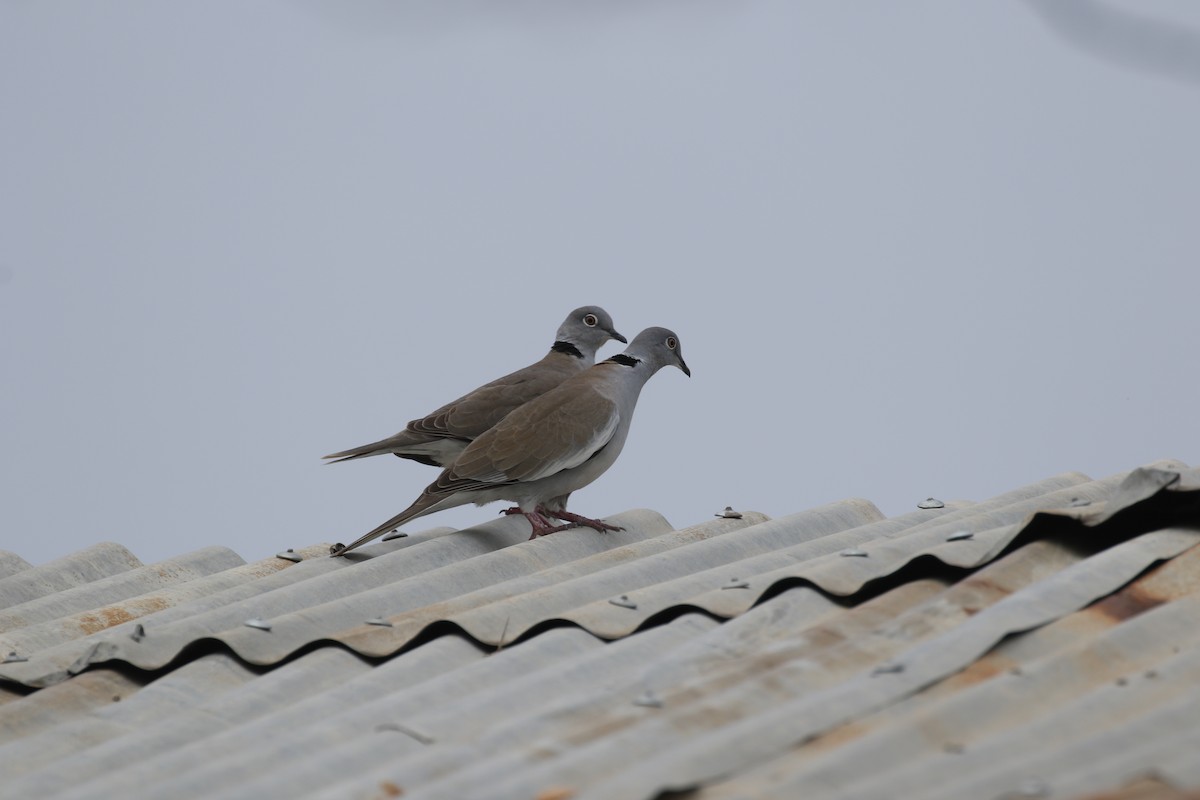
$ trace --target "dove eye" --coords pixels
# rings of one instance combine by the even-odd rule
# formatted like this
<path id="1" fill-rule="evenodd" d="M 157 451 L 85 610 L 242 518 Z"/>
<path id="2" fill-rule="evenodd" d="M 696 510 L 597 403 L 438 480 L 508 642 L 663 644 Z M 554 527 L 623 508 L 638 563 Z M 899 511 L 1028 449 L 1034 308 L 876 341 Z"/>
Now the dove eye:
<path id="1" fill-rule="evenodd" d="M 668 337 L 666 340 L 666 345 L 668 349 L 673 350 L 677 349 L 678 343 L 675 337 Z"/>
<path id="2" fill-rule="evenodd" d="M 583 319 L 584 324 L 589 327 L 595 327 L 598 323 L 598 318 L 593 314 L 588 313 Z"/>

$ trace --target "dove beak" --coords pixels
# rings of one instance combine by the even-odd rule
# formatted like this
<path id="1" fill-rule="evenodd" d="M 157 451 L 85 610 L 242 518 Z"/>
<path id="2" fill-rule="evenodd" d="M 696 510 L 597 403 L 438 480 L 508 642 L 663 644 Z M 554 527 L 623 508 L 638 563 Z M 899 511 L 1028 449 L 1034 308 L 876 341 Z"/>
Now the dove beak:
<path id="1" fill-rule="evenodd" d="M 681 355 L 676 354 L 677 359 L 679 368 L 690 378 L 692 374 Z"/>
<path id="2" fill-rule="evenodd" d="M 605 331 L 615 340 L 620 342 L 624 344 L 628 344 L 626 337 L 617 332 L 615 329 L 610 328 L 606 328 Z"/>

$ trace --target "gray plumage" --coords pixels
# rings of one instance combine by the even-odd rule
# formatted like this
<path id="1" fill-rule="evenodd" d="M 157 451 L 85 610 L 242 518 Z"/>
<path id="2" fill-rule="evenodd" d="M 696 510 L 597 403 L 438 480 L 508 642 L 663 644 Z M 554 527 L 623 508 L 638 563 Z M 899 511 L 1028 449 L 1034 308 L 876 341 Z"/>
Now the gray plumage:
<path id="1" fill-rule="evenodd" d="M 449 466 L 471 441 L 494 426 L 515 409 L 550 390 L 566 379 L 594 365 L 597 350 L 611 338 L 624 343 L 627 339 L 616 331 L 610 315 L 599 306 L 584 306 L 571 312 L 558 329 L 554 344 L 546 356 L 533 364 L 488 383 L 418 419 L 410 421 L 404 430 L 386 439 L 324 456 L 331 463 L 390 453 L 433 466 Z"/>
<path id="2" fill-rule="evenodd" d="M 677 336 L 668 329 L 656 327 L 643 330 L 623 353 L 606 360 L 573 377 L 516 410 L 474 440 L 407 509 L 350 544 L 334 546 L 332 555 L 342 555 L 413 519 L 467 503 L 481 505 L 498 500 L 514 501 L 531 523 L 535 536 L 561 529 L 548 526 L 547 515 L 602 529 L 612 528 L 604 523 L 567 513 L 560 508 L 570 493 L 591 483 L 613 464 L 623 448 L 642 387 L 660 368 L 674 365 L 690 376 Z"/>

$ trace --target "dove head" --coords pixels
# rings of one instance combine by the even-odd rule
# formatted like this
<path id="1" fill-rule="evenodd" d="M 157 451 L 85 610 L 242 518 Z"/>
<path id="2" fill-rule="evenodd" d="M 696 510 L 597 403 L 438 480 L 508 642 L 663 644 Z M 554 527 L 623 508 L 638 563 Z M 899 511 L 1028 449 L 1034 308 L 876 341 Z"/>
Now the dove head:
<path id="1" fill-rule="evenodd" d="M 651 370 L 651 374 L 666 366 L 675 366 L 690 377 L 691 373 L 682 356 L 679 338 L 673 331 L 660 327 L 650 327 L 638 334 L 622 355 L 625 359 L 632 359 L 646 364 Z"/>
<path id="2" fill-rule="evenodd" d="M 598 306 L 585 306 L 574 310 L 567 317 L 557 331 L 556 341 L 571 345 L 590 359 L 594 359 L 596 351 L 611 338 L 626 344 L 627 339 L 616 331 L 611 317 L 606 311 Z"/>

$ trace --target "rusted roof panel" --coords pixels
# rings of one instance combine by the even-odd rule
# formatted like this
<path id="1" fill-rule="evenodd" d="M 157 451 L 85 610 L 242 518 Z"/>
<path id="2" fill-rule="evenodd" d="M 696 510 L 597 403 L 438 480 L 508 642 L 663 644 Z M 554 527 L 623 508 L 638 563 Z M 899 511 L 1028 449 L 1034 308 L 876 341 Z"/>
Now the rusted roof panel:
<path id="1" fill-rule="evenodd" d="M 228 570 L 245 563 L 239 556 L 225 547 L 210 547 L 170 560 L 121 572 L 111 576 L 35 599 L 0 611 L 0 652 L 16 651 L 31 653 L 73 638 L 110 627 L 129 618 L 126 614 L 110 610 L 113 605 L 129 598 Z M 65 624 L 64 618 L 69 618 L 73 624 Z"/>
<path id="2" fill-rule="evenodd" d="M 801 786 L 839 787 L 836 796 L 868 797 L 882 791 L 892 797 L 929 797 L 938 786 L 956 784 L 962 774 L 979 771 L 974 758 L 1010 766 L 1016 762 L 984 744 L 1001 737 L 1041 752 L 1064 741 L 1070 728 L 1083 722 L 1069 710 L 1072 706 L 1096 712 L 1096 693 L 1110 686 L 1125 686 L 1131 676 L 1156 675 L 1163 662 L 1200 645 L 1200 629 L 1183 630 L 1200 609 L 1200 548 L 1194 547 L 1108 598 L 1036 631 L 1045 633 L 1032 646 L 1021 637 L 1012 637 L 966 669 L 922 692 L 871 714 L 862 715 L 749 772 L 711 787 L 703 796 L 717 798 L 752 796 L 762 793 L 787 795 Z M 1102 726 L 1094 716 L 1087 724 L 1092 730 Z M 1126 692 L 1121 697 L 1134 698 L 1137 692 Z M 1080 564 L 1090 569 L 1091 558 Z"/>
<path id="3" fill-rule="evenodd" d="M 440 572 L 435 581 L 423 580 L 427 601 L 436 602 L 446 593 L 461 592 L 511 576 L 538 570 L 558 557 L 596 553 L 639 538 L 671 530 L 669 524 L 655 512 L 641 511 L 612 516 L 612 520 L 627 530 L 599 536 L 581 536 L 582 531 L 565 531 L 560 545 L 547 553 L 544 548 L 509 548 L 528 540 L 527 524 L 520 518 L 503 517 L 452 536 L 410 537 L 380 546 L 359 559 L 327 558 L 328 545 L 311 548 L 323 553 L 295 564 L 281 560 L 288 567 L 275 574 L 178 606 L 33 655 L 26 662 L 0 666 L 0 676 L 12 677 L 29 685 L 49 685 L 93 664 L 121 660 L 143 669 L 157 669 L 169 663 L 186 647 L 199 640 L 228 638 L 235 643 L 246 643 L 240 655 L 255 663 L 272 663 L 310 642 L 337 634 L 339 628 L 323 631 L 307 623 L 304 613 L 300 615 L 299 637 L 290 638 L 289 615 L 338 604 L 334 619 L 344 619 L 341 629 L 355 627 L 387 610 L 370 593 L 380 586 L 395 586 L 400 593 L 410 580 L 444 567 L 452 569 L 453 579 Z M 476 555 L 493 555 L 486 565 L 465 563 Z M 244 627 L 253 636 L 239 637 Z M 293 644 L 279 647 L 276 642 Z"/>
<path id="4" fill-rule="evenodd" d="M 683 789 L 712 800 L 740 797 L 1081 797 L 1097 793 L 1200 789 L 1195 753 L 1200 680 L 1200 473 L 1177 462 L 1095 481 L 1073 472 L 979 503 L 952 503 L 886 519 L 867 501 L 849 500 L 771 520 L 750 511 L 676 530 L 651 511 L 618 515 L 625 532 L 568 531 L 528 543 L 522 520 L 506 517 L 466 531 L 435 530 L 372 546 L 352 560 L 325 558 L 320 544 L 253 566 L 217 553 L 184 555 L 161 579 L 129 560 L 68 580 L 71 569 L 56 565 L 16 587 L 31 597 L 5 612 L 11 639 L 27 651 L 1 665 L 0 762 L 7 792 L 40 797 L 330 797 L 648 798 Z M 87 632 L 78 620 L 103 608 L 141 611 L 104 631 Z M 170 598 L 155 610 L 147 598 Z"/>

